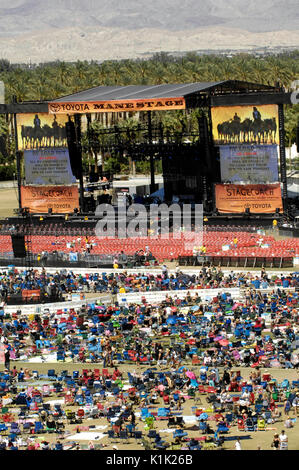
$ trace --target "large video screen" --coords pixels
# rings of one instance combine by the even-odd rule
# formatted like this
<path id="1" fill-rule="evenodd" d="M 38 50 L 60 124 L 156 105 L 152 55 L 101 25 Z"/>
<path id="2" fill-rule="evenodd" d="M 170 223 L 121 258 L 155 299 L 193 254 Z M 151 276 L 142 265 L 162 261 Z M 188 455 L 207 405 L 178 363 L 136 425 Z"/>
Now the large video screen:
<path id="1" fill-rule="evenodd" d="M 50 115 L 47 113 L 43 113 L 33 114 L 30 113 L 26 114 L 17 114 L 17 121 L 18 145 L 19 150 L 30 150 L 44 148 L 48 148 L 67 147 L 67 142 L 65 125 L 68 120 L 68 116 L 66 114 L 55 116 L 57 115 Z"/>
<path id="2" fill-rule="evenodd" d="M 241 106 L 211 107 L 213 137 L 215 145 L 236 144 L 279 144 L 279 136 L 278 105 Z"/>

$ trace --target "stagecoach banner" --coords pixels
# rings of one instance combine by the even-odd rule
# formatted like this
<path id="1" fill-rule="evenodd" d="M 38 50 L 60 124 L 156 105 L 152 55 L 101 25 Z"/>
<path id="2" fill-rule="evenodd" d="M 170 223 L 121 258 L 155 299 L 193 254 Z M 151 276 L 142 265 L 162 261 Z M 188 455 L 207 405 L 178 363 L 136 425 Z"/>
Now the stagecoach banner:
<path id="1" fill-rule="evenodd" d="M 220 153 L 221 181 L 224 183 L 236 183 L 257 184 L 261 184 L 278 182 L 278 145 L 219 145 Z"/>
<path id="2" fill-rule="evenodd" d="M 56 148 L 52 149 L 26 150 L 24 152 L 24 160 L 26 185 L 70 185 L 76 183 L 76 179 L 72 173 L 70 162 L 69 153 L 67 148 Z"/>
<path id="3" fill-rule="evenodd" d="M 68 120 L 68 116 L 64 114 L 58 116 L 45 113 L 32 114 L 28 113 L 29 114 L 17 114 L 17 123 L 18 145 L 19 150 L 30 150 L 44 148 L 67 147 L 67 142 L 65 125 Z"/>
<path id="4" fill-rule="evenodd" d="M 186 109 L 185 99 L 182 97 L 177 97 L 175 98 L 156 98 L 133 100 L 117 100 L 105 101 L 83 102 L 52 102 L 48 104 L 49 114 L 57 115 L 61 114 L 82 113 L 101 113 L 131 111 L 143 111 L 166 110 Z"/>
<path id="5" fill-rule="evenodd" d="M 244 185 L 222 184 L 215 184 L 216 209 L 221 213 L 244 213 L 248 207 L 251 213 L 275 213 L 277 207 L 282 212 L 283 208 L 282 203 L 281 188 L 279 182 L 278 184 L 266 185 Z"/>
<path id="6" fill-rule="evenodd" d="M 77 186 L 73 185 L 73 186 L 21 186 L 21 197 L 22 207 L 27 207 L 31 213 L 48 213 L 48 211 L 51 207 L 53 213 L 69 213 L 74 212 L 74 209 L 79 207 L 79 195 Z"/>
<path id="7" fill-rule="evenodd" d="M 243 106 L 213 107 L 211 109 L 213 137 L 215 144 L 279 144 L 278 113 L 278 105 L 271 105 Z"/>

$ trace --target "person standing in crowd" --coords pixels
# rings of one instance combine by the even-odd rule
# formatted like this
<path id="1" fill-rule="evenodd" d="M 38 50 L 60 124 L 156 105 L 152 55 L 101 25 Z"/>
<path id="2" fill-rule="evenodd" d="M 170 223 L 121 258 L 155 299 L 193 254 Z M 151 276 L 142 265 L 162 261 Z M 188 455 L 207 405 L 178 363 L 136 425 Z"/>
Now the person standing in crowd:
<path id="1" fill-rule="evenodd" d="M 242 450 L 241 443 L 240 444 L 240 439 L 238 438 L 235 444 L 235 450 Z"/>
<path id="2" fill-rule="evenodd" d="M 235 249 L 237 248 L 238 244 L 238 239 L 236 235 L 233 240 L 233 244 Z"/>
<path id="3" fill-rule="evenodd" d="M 282 450 L 288 450 L 288 438 L 284 430 L 282 430 L 279 436 L 279 449 Z"/>
<path id="4" fill-rule="evenodd" d="M 162 273 L 164 277 L 164 279 L 167 279 L 168 277 L 168 269 L 166 265 L 164 264 L 162 267 Z"/>
<path id="5" fill-rule="evenodd" d="M 9 370 L 10 370 L 10 349 L 11 348 L 7 347 L 4 354 L 5 362 L 5 368 Z"/>
<path id="6" fill-rule="evenodd" d="M 276 434 L 274 434 L 273 440 L 271 444 L 271 447 L 275 450 L 279 450 L 280 442 L 279 436 L 276 432 Z"/>
<path id="7" fill-rule="evenodd" d="M 292 406 L 294 409 L 294 413 L 297 417 L 298 416 L 299 402 L 299 393 L 297 392 L 295 397 L 292 402 Z"/>

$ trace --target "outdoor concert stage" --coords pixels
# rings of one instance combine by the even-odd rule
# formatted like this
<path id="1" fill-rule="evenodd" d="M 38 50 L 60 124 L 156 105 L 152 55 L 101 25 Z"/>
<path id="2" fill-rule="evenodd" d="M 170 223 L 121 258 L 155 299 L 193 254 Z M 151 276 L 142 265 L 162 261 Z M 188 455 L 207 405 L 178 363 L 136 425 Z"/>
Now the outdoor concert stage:
<path id="1" fill-rule="evenodd" d="M 37 248 L 44 245 L 53 251 L 52 240 L 66 237 L 93 236 L 96 225 L 100 218 L 95 207 L 103 202 L 114 205 L 116 225 L 118 221 L 117 209 L 108 192 L 113 186 L 113 178 L 105 177 L 96 182 L 95 173 L 83 174 L 82 148 L 101 157 L 107 153 L 121 158 L 125 155 L 132 161 L 148 161 L 150 165 L 149 198 L 140 199 L 148 211 L 150 203 L 161 203 L 152 195 L 159 189 L 156 183 L 155 162 L 160 159 L 163 176 L 163 201 L 169 206 L 174 203 L 185 205 L 203 204 L 204 230 L 224 232 L 268 230 L 275 218 L 282 226 L 282 218 L 291 218 L 288 200 L 285 147 L 284 104 L 290 104 L 290 95 L 281 88 L 232 80 L 225 80 L 220 82 L 129 86 L 100 86 L 47 102 L 29 102 L 0 105 L 0 113 L 14 115 L 15 140 L 17 163 L 19 215 L 2 221 L 2 226 L 20 226 L 26 229 L 28 246 L 33 238 Z M 164 111 L 177 113 L 178 123 L 187 122 L 192 110 L 196 110 L 196 131 L 188 129 L 188 125 L 182 124 L 180 131 L 172 133 L 155 119 Z M 158 260 L 181 258 L 181 263 L 192 264 L 195 260 L 187 257 L 191 254 L 172 241 L 165 252 L 158 242 L 153 246 Z M 262 261 L 257 254 L 246 253 L 245 266 L 260 263 L 277 265 L 275 259 L 279 253 L 279 268 L 296 254 L 297 247 L 291 246 L 290 251 L 280 252 L 277 245 L 277 251 Z M 113 260 L 89 259 L 68 260 L 58 259 L 60 255 L 47 263 L 84 266 L 110 265 Z M 139 124 L 135 133 L 121 126 L 119 119 L 130 119 L 134 116 Z M 91 125 L 95 115 L 107 123 L 102 130 L 95 132 Z M 118 187 L 116 195 L 126 201 L 128 194 L 127 188 Z M 222 260 L 222 252 L 219 260 L 210 258 L 209 262 L 235 264 L 234 258 Z M 113 249 L 122 249 L 119 244 L 110 247 L 109 255 L 113 256 Z M 167 216 L 171 232 L 172 215 Z M 49 235 L 48 245 L 41 243 Z M 104 254 L 106 246 L 102 243 L 103 251 L 96 254 Z M 191 211 L 191 224 L 195 213 Z M 212 255 L 217 257 L 218 247 Z M 93 192 L 100 189 L 100 195 Z"/>
<path id="2" fill-rule="evenodd" d="M 100 86 L 47 102 L 29 102 L 0 105 L 0 113 L 14 113 L 18 167 L 18 186 L 19 208 L 28 207 L 32 214 L 47 213 L 50 208 L 53 213 L 72 214 L 76 208 L 82 213 L 95 211 L 86 211 L 87 195 L 82 166 L 82 121 L 84 116 L 87 123 L 87 136 L 89 148 L 100 153 L 110 152 L 121 155 L 125 154 L 135 161 L 147 159 L 150 163 L 150 193 L 154 193 L 156 189 L 154 162 L 160 159 L 162 163 L 164 186 L 164 200 L 168 203 L 203 203 L 205 213 L 213 218 L 217 216 L 237 217 L 247 216 L 262 217 L 266 220 L 270 216 L 286 213 L 288 208 L 283 105 L 290 102 L 290 95 L 281 88 L 232 80 L 218 82 L 177 84 L 117 86 Z M 153 125 L 154 112 L 174 111 L 186 116 L 194 109 L 198 109 L 197 120 L 197 132 L 192 134 L 182 127 L 179 135 L 169 135 L 162 125 Z M 130 137 L 118 124 L 118 118 L 130 118 L 134 115 L 141 118 L 137 140 Z M 113 116 L 113 123 L 98 134 L 90 131 L 91 116 Z M 105 135 L 110 137 L 106 146 L 98 140 Z M 20 171 L 24 161 L 25 175 Z"/>

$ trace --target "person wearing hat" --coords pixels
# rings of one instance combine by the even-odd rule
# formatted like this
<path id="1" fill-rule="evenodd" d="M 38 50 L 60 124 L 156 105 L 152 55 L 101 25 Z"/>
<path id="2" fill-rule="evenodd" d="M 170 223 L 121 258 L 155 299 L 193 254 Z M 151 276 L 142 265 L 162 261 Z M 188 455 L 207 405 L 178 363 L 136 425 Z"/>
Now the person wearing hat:
<path id="1" fill-rule="evenodd" d="M 286 428 L 292 428 L 294 426 L 293 423 L 292 418 L 291 420 L 290 416 L 288 416 L 287 419 L 286 419 L 284 424 Z"/>
<path id="2" fill-rule="evenodd" d="M 271 446 L 274 450 L 278 450 L 279 448 L 280 443 L 279 436 L 278 434 L 275 434 L 273 438 L 273 440 L 271 444 Z"/>

